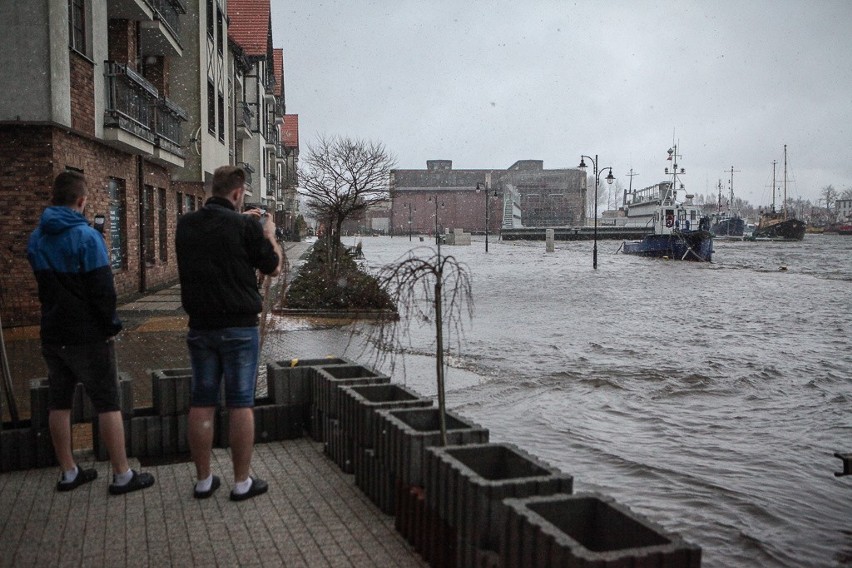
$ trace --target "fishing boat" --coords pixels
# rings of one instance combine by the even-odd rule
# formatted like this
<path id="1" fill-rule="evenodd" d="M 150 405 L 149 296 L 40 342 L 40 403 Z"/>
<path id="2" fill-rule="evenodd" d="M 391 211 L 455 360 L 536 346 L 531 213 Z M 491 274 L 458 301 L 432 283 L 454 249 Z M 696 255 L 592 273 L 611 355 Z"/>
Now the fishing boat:
<path id="1" fill-rule="evenodd" d="M 684 168 L 678 168 L 677 144 L 668 150 L 668 161 L 673 161 L 671 172 L 667 166 L 665 170 L 666 175 L 671 175 L 671 181 L 664 181 L 642 189 L 625 191 L 623 208 L 627 219 L 626 225 L 651 227 L 654 231 L 640 240 L 623 242 L 622 249 L 625 254 L 680 260 L 711 261 L 713 249 L 713 235 L 709 230 L 711 221 L 693 201 L 693 194 L 686 194 L 679 177 L 686 173 Z M 684 201 L 678 201 L 678 191 L 683 191 Z"/>
<path id="2" fill-rule="evenodd" d="M 737 213 L 733 211 L 734 198 L 733 185 L 733 175 L 736 170 L 731 165 L 729 187 L 730 191 L 726 211 L 721 210 L 723 201 L 721 180 L 719 180 L 718 187 L 718 207 L 717 212 L 711 219 L 710 231 L 715 237 L 740 239 L 744 236 L 745 222 L 743 218 Z"/>
<path id="3" fill-rule="evenodd" d="M 792 241 L 803 240 L 806 229 L 806 222 L 795 218 L 795 214 L 787 208 L 787 146 L 784 144 L 783 197 L 783 205 L 780 210 L 776 209 L 775 201 L 776 187 L 775 171 L 777 162 L 773 161 L 773 193 L 772 206 L 770 210 L 761 212 L 758 225 L 750 239 L 755 240 Z"/>

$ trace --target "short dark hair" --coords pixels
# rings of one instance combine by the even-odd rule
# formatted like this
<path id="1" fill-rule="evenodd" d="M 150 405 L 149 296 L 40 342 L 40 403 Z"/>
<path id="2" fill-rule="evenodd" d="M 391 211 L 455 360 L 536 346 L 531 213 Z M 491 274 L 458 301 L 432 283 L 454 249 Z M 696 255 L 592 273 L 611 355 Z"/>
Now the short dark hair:
<path id="1" fill-rule="evenodd" d="M 56 176 L 53 186 L 52 200 L 52 204 L 58 206 L 73 206 L 82 197 L 86 196 L 87 193 L 85 176 L 81 173 L 76 171 L 64 171 Z"/>
<path id="2" fill-rule="evenodd" d="M 236 189 L 244 185 L 246 180 L 246 174 L 242 168 L 228 165 L 217 168 L 214 172 L 212 187 L 212 195 L 223 197 L 226 196 Z"/>

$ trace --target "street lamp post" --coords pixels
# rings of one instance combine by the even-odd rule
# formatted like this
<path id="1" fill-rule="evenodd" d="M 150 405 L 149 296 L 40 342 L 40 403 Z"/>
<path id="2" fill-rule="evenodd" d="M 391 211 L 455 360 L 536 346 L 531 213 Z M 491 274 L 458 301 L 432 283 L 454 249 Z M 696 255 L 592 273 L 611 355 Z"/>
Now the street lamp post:
<path id="1" fill-rule="evenodd" d="M 597 269 L 597 231 L 598 223 L 597 219 L 598 205 L 598 189 L 600 173 L 604 170 L 609 170 L 606 180 L 611 185 L 615 178 L 612 173 L 612 167 L 606 167 L 598 169 L 598 154 L 594 159 L 589 156 L 581 155 L 581 161 L 578 168 L 585 172 L 586 165 L 583 158 L 587 158 L 592 161 L 595 177 L 594 219 L 593 246 L 593 269 Z"/>
<path id="2" fill-rule="evenodd" d="M 487 253 L 489 249 L 489 232 L 490 210 L 490 204 L 489 197 L 497 197 L 498 195 L 497 190 L 494 191 L 493 195 L 489 194 L 490 189 L 488 180 L 484 183 L 480 182 L 476 183 L 476 190 L 477 194 L 480 190 L 484 189 L 485 197 L 485 252 Z"/>
<path id="3" fill-rule="evenodd" d="M 408 210 L 408 229 L 409 241 L 413 240 L 412 239 L 412 206 L 410 202 L 407 204 Z"/>

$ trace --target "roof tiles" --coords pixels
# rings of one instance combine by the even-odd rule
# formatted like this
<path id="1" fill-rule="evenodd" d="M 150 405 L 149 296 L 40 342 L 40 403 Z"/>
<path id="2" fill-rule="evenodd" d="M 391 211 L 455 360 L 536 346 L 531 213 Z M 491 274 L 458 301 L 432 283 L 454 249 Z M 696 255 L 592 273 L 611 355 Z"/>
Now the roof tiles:
<path id="1" fill-rule="evenodd" d="M 229 0 L 227 9 L 229 20 L 229 37 L 235 42 L 242 47 L 247 56 L 264 56 L 267 52 L 267 43 L 270 30 L 270 0 Z"/>

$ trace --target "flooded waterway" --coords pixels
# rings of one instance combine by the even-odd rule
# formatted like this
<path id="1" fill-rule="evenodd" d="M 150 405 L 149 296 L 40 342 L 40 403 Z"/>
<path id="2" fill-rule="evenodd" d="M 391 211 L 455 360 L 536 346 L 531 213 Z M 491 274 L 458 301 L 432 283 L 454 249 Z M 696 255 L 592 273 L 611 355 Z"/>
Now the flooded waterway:
<path id="1" fill-rule="evenodd" d="M 462 346 L 450 353 L 447 377 L 449 407 L 491 430 L 493 441 L 511 442 L 575 476 L 575 491 L 601 491 L 702 547 L 704 566 L 842 566 L 852 564 L 852 477 L 834 477 L 842 465 L 833 452 L 852 452 L 852 237 L 808 234 L 802 243 L 716 242 L 713 264 L 654 260 L 614 254 L 621 242 L 600 241 L 599 270 L 593 271 L 590 242 L 558 242 L 555 253 L 546 254 L 543 242 L 491 242 L 486 255 L 482 236 L 469 247 L 441 247 L 467 265 L 473 277 L 474 319 L 466 325 Z M 342 354 L 364 362 L 363 335 L 350 339 L 351 329 L 280 320 L 267 341 L 268 356 Z M 393 378 L 425 394 L 434 394 L 434 330 L 427 325 L 411 323 L 411 341 L 394 368 Z M 374 268 L 401 258 L 412 246 L 431 245 L 402 237 L 363 238 L 368 264 Z"/>

